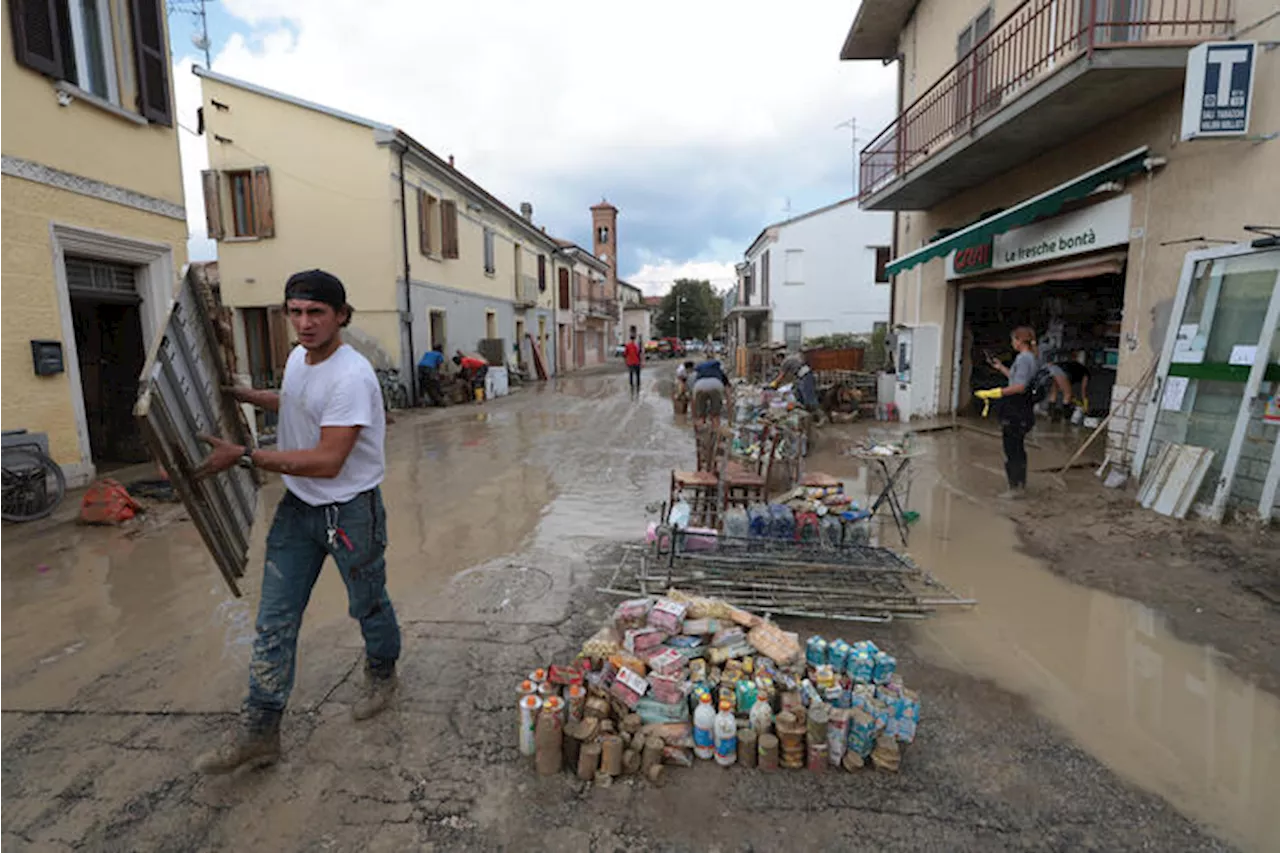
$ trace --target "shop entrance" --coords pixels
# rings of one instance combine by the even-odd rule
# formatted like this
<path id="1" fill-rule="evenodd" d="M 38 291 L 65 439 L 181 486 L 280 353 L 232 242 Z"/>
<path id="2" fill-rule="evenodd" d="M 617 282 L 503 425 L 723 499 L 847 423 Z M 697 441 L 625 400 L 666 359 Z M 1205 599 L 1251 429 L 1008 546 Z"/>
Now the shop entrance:
<path id="1" fill-rule="evenodd" d="M 150 456 L 133 417 L 133 407 L 137 397 L 139 378 L 145 362 L 141 309 L 142 301 L 137 288 L 138 269 L 131 265 L 67 256 L 65 263 L 77 355 L 92 458 L 99 472 L 147 461 Z"/>
<path id="2" fill-rule="evenodd" d="M 1013 358 L 1009 335 L 1016 326 L 1029 325 L 1036 331 L 1042 363 L 1076 362 L 1087 370 L 1087 387 L 1076 384 L 1073 390 L 1077 396 L 1087 396 L 1090 416 L 1105 416 L 1109 409 L 1119 355 L 1125 282 L 1123 271 L 1070 281 L 1046 281 L 1035 284 L 1009 287 L 985 286 L 979 282 L 967 284 L 961 293 L 963 316 L 959 354 L 959 409 L 973 411 L 973 390 L 1006 384 L 1006 379 L 986 364 L 988 353 L 1009 364 Z"/>

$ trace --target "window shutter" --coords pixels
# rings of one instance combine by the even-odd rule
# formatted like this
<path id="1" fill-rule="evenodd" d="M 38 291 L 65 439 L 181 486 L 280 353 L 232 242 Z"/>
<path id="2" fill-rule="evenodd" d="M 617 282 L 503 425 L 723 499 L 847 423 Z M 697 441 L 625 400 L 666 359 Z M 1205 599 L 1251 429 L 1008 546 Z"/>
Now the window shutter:
<path id="1" fill-rule="evenodd" d="M 57 0 L 9 0 L 9 7 L 15 58 L 18 62 L 50 77 L 63 78 L 65 74 L 57 9 Z"/>
<path id="2" fill-rule="evenodd" d="M 254 229 L 255 237 L 274 237 L 274 217 L 271 186 L 269 167 L 264 166 L 253 167 L 252 172 Z"/>
<path id="3" fill-rule="evenodd" d="M 445 258 L 454 259 L 459 258 L 458 212 L 456 202 L 451 200 L 443 200 L 441 204 L 442 222 L 442 253 Z"/>
<path id="4" fill-rule="evenodd" d="M 568 269 L 559 268 L 559 307 L 562 311 L 571 309 L 570 288 L 570 273 Z"/>
<path id="5" fill-rule="evenodd" d="M 420 253 L 424 255 L 430 255 L 431 251 L 429 228 L 429 208 L 427 194 L 423 189 L 417 189 L 418 210 L 419 242 Z"/>
<path id="6" fill-rule="evenodd" d="M 547 287 L 546 262 L 546 255 L 538 255 L 538 288 L 540 292 L 545 292 Z"/>
<path id="7" fill-rule="evenodd" d="M 172 125 L 169 85 L 169 68 L 165 43 L 164 8 L 163 0 L 131 0 L 133 27 L 133 45 L 137 74 L 139 111 L 142 116 L 155 123 L 167 126 Z"/>
<path id="8" fill-rule="evenodd" d="M 205 170 L 201 173 L 206 220 L 206 228 L 209 239 L 220 240 L 225 236 L 223 222 L 220 189 L 220 173 L 214 170 Z"/>
<path id="9" fill-rule="evenodd" d="M 291 348 L 290 343 L 290 325 L 283 308 L 279 306 L 273 306 L 268 309 L 270 345 L 272 369 L 277 385 L 282 379 Z"/>

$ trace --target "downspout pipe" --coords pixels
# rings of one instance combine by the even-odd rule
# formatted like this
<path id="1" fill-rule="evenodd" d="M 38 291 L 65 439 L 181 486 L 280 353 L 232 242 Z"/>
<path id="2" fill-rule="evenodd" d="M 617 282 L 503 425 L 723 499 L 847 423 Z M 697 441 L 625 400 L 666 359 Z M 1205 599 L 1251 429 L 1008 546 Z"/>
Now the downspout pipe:
<path id="1" fill-rule="evenodd" d="M 416 406 L 419 399 L 418 395 L 416 361 L 413 357 L 416 353 L 413 330 L 411 273 L 408 237 L 406 179 L 405 168 L 405 158 L 407 147 L 402 142 L 398 147 L 400 206 L 400 214 L 402 237 L 402 256 L 405 300 L 406 307 L 405 314 L 407 319 L 402 321 L 406 328 L 409 356 L 408 370 L 411 402 Z"/>

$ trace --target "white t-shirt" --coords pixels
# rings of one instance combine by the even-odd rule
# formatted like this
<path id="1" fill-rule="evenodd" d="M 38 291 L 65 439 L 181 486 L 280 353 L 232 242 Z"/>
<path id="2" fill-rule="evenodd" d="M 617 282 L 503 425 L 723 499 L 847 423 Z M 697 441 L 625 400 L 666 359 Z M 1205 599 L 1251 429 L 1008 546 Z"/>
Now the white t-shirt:
<path id="1" fill-rule="evenodd" d="M 288 358 L 281 387 L 278 430 L 278 449 L 284 451 L 316 448 L 320 442 L 321 428 L 327 426 L 361 426 L 359 435 L 338 476 L 332 479 L 283 475 L 285 486 L 301 500 L 313 506 L 345 502 L 379 485 L 385 475 L 385 417 L 380 385 L 371 364 L 350 345 L 344 344 L 320 364 L 307 364 L 305 348 L 296 346 Z"/>

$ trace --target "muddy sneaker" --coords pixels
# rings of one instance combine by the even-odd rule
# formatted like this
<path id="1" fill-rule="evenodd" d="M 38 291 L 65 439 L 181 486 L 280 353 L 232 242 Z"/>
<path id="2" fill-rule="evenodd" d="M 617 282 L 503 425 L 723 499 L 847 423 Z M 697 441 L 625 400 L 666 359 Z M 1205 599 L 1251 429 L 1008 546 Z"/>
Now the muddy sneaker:
<path id="1" fill-rule="evenodd" d="M 1025 497 L 1026 494 L 1025 487 L 1013 487 L 999 494 L 997 497 L 1003 500 L 1019 500 Z"/>
<path id="2" fill-rule="evenodd" d="M 390 675 L 378 676 L 366 670 L 365 676 L 366 680 L 364 696 L 352 707 L 352 716 L 354 720 L 361 721 L 366 720 L 380 713 L 389 705 L 398 685 L 398 678 L 394 671 Z"/>
<path id="3" fill-rule="evenodd" d="M 227 734 L 220 746 L 199 756 L 195 762 L 195 770 L 206 775 L 219 775 L 231 773 L 242 766 L 248 765 L 258 769 L 276 762 L 280 755 L 279 721 L 261 726 L 252 726 L 242 722 L 236 730 Z"/>

